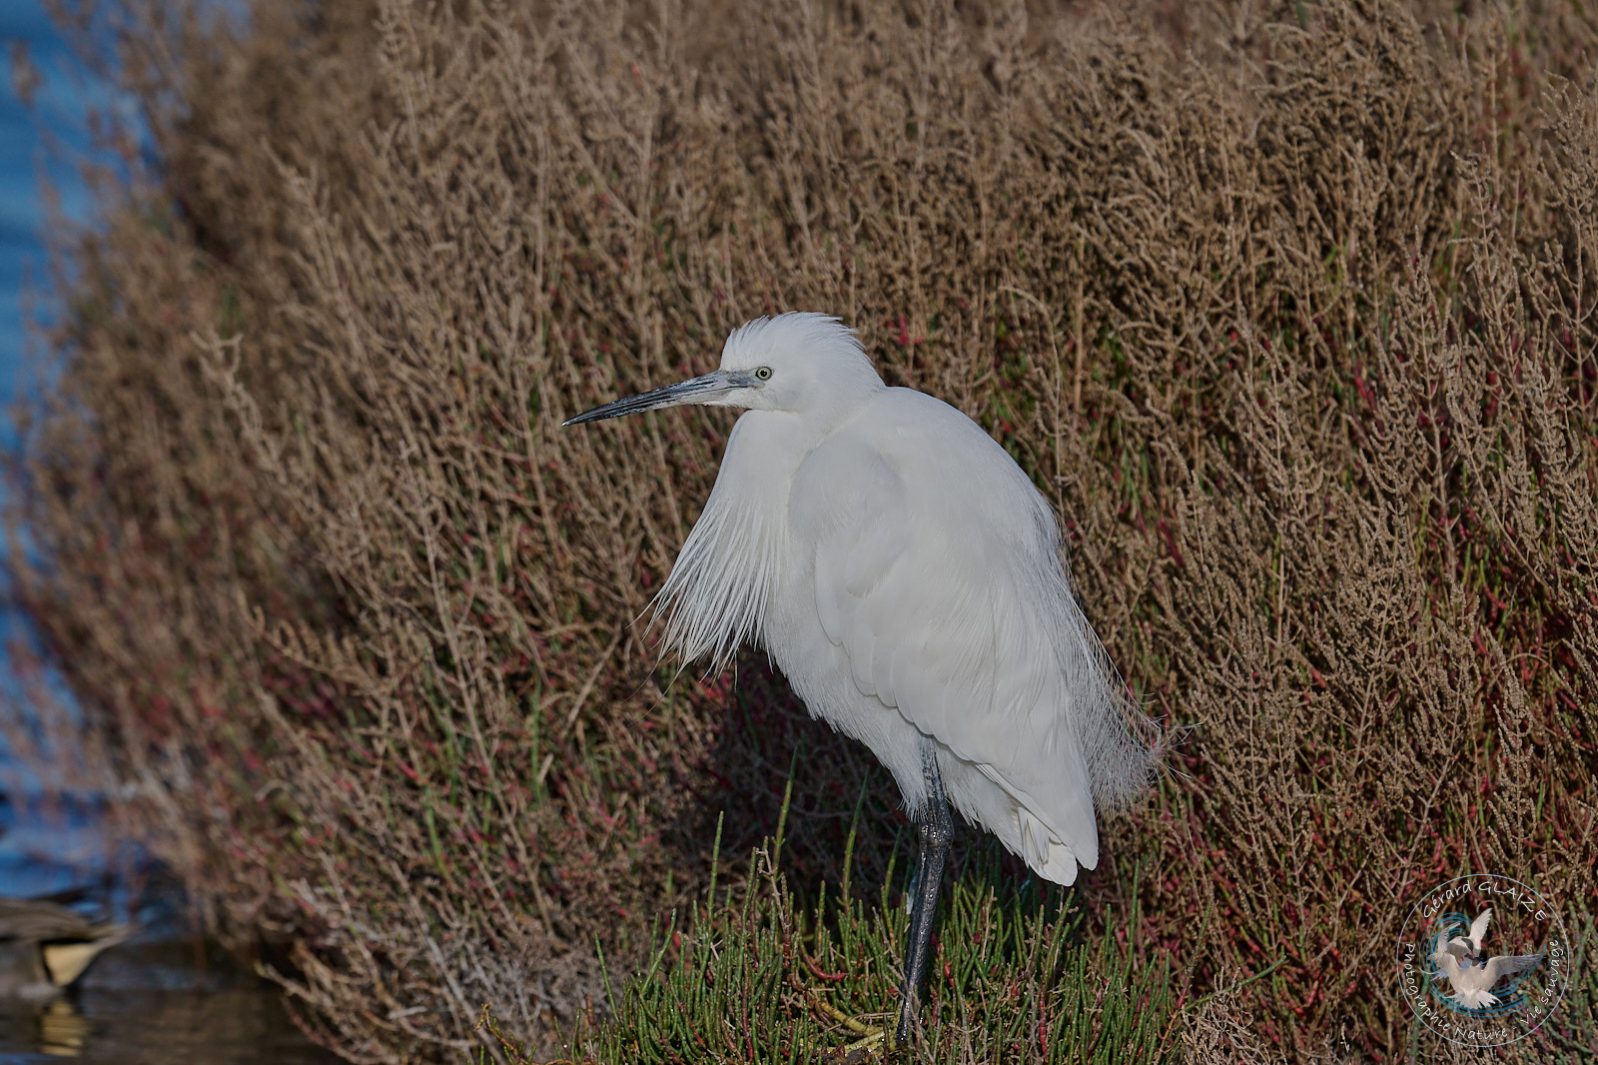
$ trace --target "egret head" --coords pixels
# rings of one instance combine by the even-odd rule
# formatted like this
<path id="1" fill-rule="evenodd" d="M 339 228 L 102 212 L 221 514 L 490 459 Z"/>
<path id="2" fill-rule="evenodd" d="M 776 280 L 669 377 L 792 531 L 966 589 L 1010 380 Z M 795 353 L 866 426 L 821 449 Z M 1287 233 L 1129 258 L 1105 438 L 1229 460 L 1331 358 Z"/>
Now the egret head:
<path id="1" fill-rule="evenodd" d="M 733 331 L 724 344 L 720 368 L 715 372 L 613 402 L 575 416 L 563 424 L 571 425 L 661 408 L 689 404 L 725 406 L 824 417 L 846 411 L 884 386 L 853 332 L 836 319 L 822 314 L 793 312 L 770 318 L 755 319 Z"/>

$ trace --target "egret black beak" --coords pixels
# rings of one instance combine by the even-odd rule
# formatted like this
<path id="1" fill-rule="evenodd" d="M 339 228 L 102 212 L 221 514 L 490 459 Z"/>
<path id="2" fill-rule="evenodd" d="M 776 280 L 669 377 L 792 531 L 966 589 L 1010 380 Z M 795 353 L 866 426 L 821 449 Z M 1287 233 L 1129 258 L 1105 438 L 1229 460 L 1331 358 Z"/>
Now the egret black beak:
<path id="1" fill-rule="evenodd" d="M 688 404 L 708 404 L 738 388 L 749 387 L 753 382 L 749 375 L 740 372 L 718 371 L 644 393 L 620 399 L 577 415 L 565 421 L 563 425 L 568 426 L 646 411 Z"/>

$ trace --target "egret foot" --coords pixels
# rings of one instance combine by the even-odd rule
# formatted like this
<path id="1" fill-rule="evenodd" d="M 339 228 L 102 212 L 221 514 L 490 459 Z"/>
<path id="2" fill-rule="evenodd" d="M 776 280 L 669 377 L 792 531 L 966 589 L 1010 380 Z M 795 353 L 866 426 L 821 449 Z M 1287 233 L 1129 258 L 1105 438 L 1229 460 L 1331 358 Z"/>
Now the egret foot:
<path id="1" fill-rule="evenodd" d="M 844 1062 L 853 1062 L 862 1060 L 871 1054 L 879 1047 L 888 1051 L 895 1049 L 899 1042 L 886 1027 L 867 1024 L 859 1018 L 848 1015 L 818 996 L 812 988 L 812 1002 L 819 1011 L 834 1021 L 842 1025 L 853 1034 L 861 1037 L 843 1047 Z"/>

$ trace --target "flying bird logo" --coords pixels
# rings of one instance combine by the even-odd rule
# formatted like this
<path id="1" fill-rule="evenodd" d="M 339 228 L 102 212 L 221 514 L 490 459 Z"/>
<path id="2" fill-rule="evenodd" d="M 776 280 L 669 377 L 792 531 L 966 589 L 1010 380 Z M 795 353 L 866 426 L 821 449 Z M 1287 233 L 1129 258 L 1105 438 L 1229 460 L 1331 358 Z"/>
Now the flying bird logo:
<path id="1" fill-rule="evenodd" d="M 1453 1001 L 1466 1009 L 1483 1009 L 1497 1005 L 1500 997 L 1491 990 L 1507 977 L 1535 969 L 1543 960 L 1543 954 L 1485 956 L 1482 949 L 1492 912 L 1490 906 L 1474 919 L 1467 935 L 1451 937 L 1433 953 L 1432 958 L 1438 975 L 1449 982 Z"/>
<path id="2" fill-rule="evenodd" d="M 1560 1006 L 1572 982 L 1574 954 L 1568 932 L 1556 906 L 1534 887 L 1500 873 L 1474 873 L 1444 881 L 1415 900 L 1395 942 L 1397 989 L 1419 1023 L 1448 1042 L 1481 1048 L 1502 1046 L 1524 1038 L 1541 1028 Z"/>

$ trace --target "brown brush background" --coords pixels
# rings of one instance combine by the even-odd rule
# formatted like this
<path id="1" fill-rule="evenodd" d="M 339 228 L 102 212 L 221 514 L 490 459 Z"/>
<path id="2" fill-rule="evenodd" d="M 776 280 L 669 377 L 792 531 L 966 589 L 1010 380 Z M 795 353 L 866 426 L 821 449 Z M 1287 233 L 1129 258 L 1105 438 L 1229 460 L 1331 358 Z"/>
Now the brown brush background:
<path id="1" fill-rule="evenodd" d="M 855 324 L 888 379 L 942 396 L 989 427 L 1059 505 L 1082 598 L 1115 660 L 1175 744 L 1158 792 L 1107 827 L 1107 859 L 1078 897 L 1112 926 L 1138 879 L 1146 951 L 1173 957 L 1190 1060 L 1402 1056 L 1411 1019 L 1392 988 L 1392 945 L 1409 904 L 1441 879 L 1485 869 L 1530 881 L 1587 927 L 1598 851 L 1598 175 L 1597 11 L 1574 4 L 967 4 L 334 3 L 304 8 L 261 0 L 244 31 L 169 4 L 138 8 L 123 74 L 149 104 L 163 168 L 108 198 L 105 226 L 74 238 L 57 399 L 28 426 L 11 515 L 34 545 L 11 559 L 19 591 L 81 702 L 89 765 L 127 785 L 124 821 L 181 875 L 219 933 L 292 942 L 294 1001 L 321 1037 L 359 1060 L 405 1059 L 473 1045 L 484 1002 L 507 1034 L 542 1041 L 601 993 L 596 936 L 619 972 L 646 944 L 651 919 L 704 890 L 718 809 L 731 810 L 721 854 L 736 859 L 772 828 L 795 744 L 802 744 L 785 860 L 797 882 L 835 877 L 843 824 L 870 778 L 863 836 L 883 851 L 894 830 L 891 785 L 866 775 L 867 756 L 810 723 L 754 654 L 732 679 L 676 678 L 635 625 L 707 494 L 730 417 L 690 410 L 563 432 L 559 420 L 598 401 L 712 368 L 727 330 L 757 313 L 819 308 Z"/>

